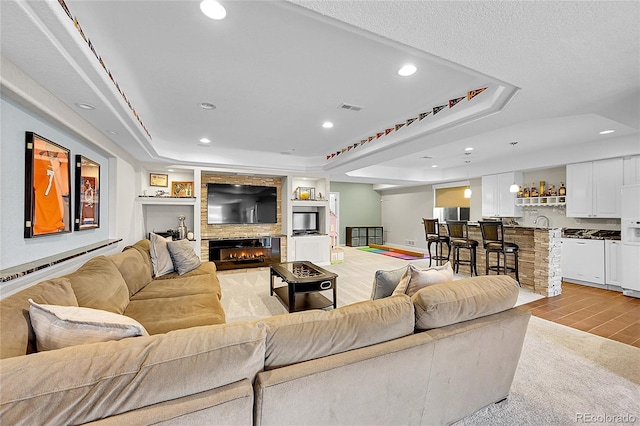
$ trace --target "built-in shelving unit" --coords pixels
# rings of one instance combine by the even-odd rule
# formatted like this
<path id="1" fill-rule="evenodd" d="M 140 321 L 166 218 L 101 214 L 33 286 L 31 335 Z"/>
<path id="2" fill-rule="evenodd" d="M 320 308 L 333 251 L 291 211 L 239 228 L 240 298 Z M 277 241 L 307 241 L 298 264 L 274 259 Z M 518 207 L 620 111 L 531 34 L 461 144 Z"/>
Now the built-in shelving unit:
<path id="1" fill-rule="evenodd" d="M 561 206 L 566 206 L 566 196 L 545 196 L 543 197 L 538 197 L 516 198 L 515 202 L 516 206 L 521 206 L 525 208 L 529 206 L 541 207 L 550 206 L 548 207 Z"/>

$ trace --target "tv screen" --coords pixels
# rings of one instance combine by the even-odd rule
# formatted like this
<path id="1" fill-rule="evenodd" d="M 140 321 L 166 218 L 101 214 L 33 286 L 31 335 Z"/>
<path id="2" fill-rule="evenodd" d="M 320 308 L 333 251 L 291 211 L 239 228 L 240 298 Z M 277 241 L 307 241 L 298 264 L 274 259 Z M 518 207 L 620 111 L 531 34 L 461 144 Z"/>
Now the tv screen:
<path id="1" fill-rule="evenodd" d="M 276 187 L 228 184 L 208 183 L 207 188 L 208 224 L 266 224 L 277 223 L 277 191 Z"/>
<path id="2" fill-rule="evenodd" d="M 297 235 L 304 234 L 314 234 L 318 233 L 318 212 L 293 212 L 292 225 L 293 233 Z"/>

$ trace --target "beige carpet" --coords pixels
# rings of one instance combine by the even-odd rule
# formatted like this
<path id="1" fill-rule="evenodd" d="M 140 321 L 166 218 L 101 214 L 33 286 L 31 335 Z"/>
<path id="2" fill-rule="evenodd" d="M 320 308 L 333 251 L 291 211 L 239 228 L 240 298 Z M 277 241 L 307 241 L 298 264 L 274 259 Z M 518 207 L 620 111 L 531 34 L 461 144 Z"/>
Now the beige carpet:
<path id="1" fill-rule="evenodd" d="M 532 316 L 524 344 L 523 351 L 509 397 L 506 401 L 492 405 L 460 421 L 455 425 L 561 425 L 626 423 L 640 424 L 640 349 L 544 320 Z M 275 297 L 269 296 L 269 268 L 219 272 L 223 295 L 222 301 L 229 323 L 286 313 L 286 309 Z M 338 306 L 369 299 L 374 272 L 379 269 L 394 269 L 413 263 L 420 267 L 428 267 L 428 261 L 406 261 L 345 247 L 345 262 L 325 267 L 338 274 Z M 526 290 L 522 290 L 517 304 L 527 303 L 540 297 Z"/>

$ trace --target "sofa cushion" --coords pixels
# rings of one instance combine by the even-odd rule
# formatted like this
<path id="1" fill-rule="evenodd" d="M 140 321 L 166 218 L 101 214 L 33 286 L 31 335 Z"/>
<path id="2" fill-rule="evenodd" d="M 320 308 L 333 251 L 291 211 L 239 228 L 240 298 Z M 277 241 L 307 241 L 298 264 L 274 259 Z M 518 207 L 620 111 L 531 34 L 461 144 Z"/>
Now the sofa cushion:
<path id="1" fill-rule="evenodd" d="M 174 271 L 174 267 L 167 245 L 168 241 L 172 241 L 172 237 L 163 237 L 153 233 L 150 234 L 150 255 L 153 268 L 154 276 L 158 277 Z"/>
<path id="2" fill-rule="evenodd" d="M 426 287 L 420 290 L 411 297 L 415 307 L 416 329 L 421 330 L 436 328 L 474 319 L 504 311 L 513 307 L 517 300 L 519 292 L 518 283 L 511 277 L 504 275 L 474 277 L 443 284 L 438 284 Z"/>
<path id="3" fill-rule="evenodd" d="M 75 272 L 66 276 L 70 281 L 79 306 L 92 308 L 122 314 L 129 302 L 129 290 L 123 278 L 115 264 L 110 258 L 103 256 L 98 256 L 91 259 L 83 265 Z"/>
<path id="4" fill-rule="evenodd" d="M 204 294 L 211 294 L 220 299 L 220 285 L 217 276 L 213 275 L 188 276 L 176 277 L 173 279 L 166 279 L 154 280 L 136 294 L 131 297 L 131 301 L 136 300 L 152 299 L 171 298 L 189 295 Z"/>
<path id="5" fill-rule="evenodd" d="M 189 240 L 184 239 L 180 240 L 167 242 L 167 247 L 169 251 L 175 270 L 177 270 L 179 275 L 182 275 L 199 267 L 201 263 L 200 258 L 196 255 L 191 242 Z"/>
<path id="6" fill-rule="evenodd" d="M 413 306 L 409 297 L 404 294 L 394 297 L 357 303 L 329 311 L 313 310 L 271 317 L 263 320 L 267 330 L 267 342 L 265 368 L 275 368 L 368 346 L 411 334 L 414 330 L 414 319 Z"/>
<path id="7" fill-rule="evenodd" d="M 159 277 L 153 278 L 156 280 L 161 280 L 172 279 L 180 277 L 183 278 L 193 276 L 205 275 L 207 274 L 212 275 L 216 275 L 217 270 L 214 262 L 209 261 L 207 262 L 201 262 L 200 266 L 197 268 L 182 275 L 180 275 L 175 271 Z"/>
<path id="8" fill-rule="evenodd" d="M 89 308 L 43 304 L 38 304 L 29 298 L 30 308 L 29 312 L 32 326 L 35 332 L 38 351 L 53 350 L 71 346 L 122 339 L 122 338 L 148 335 L 145 329 L 136 321 L 128 317 L 110 312 Z"/>
<path id="9" fill-rule="evenodd" d="M 152 279 L 151 270 L 142 252 L 132 247 L 126 247 L 123 252 L 109 256 L 116 266 L 121 274 L 129 290 L 129 296 L 134 294 L 149 283 Z"/>
<path id="10" fill-rule="evenodd" d="M 221 324 L 225 323 L 225 313 L 218 297 L 214 294 L 208 293 L 156 299 L 132 300 L 127 307 L 125 315 L 139 321 L 151 335 L 164 333 L 174 330 L 206 325 Z"/>
<path id="11" fill-rule="evenodd" d="M 91 344 L 38 353 L 29 356 L 4 360 L 0 365 L 0 382 L 4 390 L 0 393 L 1 424 L 54 424 L 59 425 L 80 424 L 167 401 L 175 401 L 187 395 L 193 395 L 246 379 L 251 383 L 264 364 L 265 331 L 255 324 L 243 323 L 221 326 L 199 327 L 158 335 Z M 179 416 L 166 423 L 185 424 Z M 156 423 L 152 416 L 143 420 L 145 424 Z M 216 419 L 209 419 L 209 423 L 216 423 Z"/>
<path id="12" fill-rule="evenodd" d="M 42 303 L 69 306 L 79 306 L 68 277 L 60 277 L 41 282 L 12 295 L 0 300 L 0 358 L 6 358 L 20 356 L 36 352 L 36 341 L 29 315 L 29 299 Z"/>
<path id="13" fill-rule="evenodd" d="M 375 272 L 371 296 L 371 300 L 381 299 L 391 295 L 398 285 L 408 268 L 409 266 L 389 271 L 379 270 Z"/>
<path id="14" fill-rule="evenodd" d="M 410 264 L 405 275 L 404 274 L 393 294 L 406 294 L 411 296 L 424 287 L 436 284 L 453 281 L 454 275 L 449 261 L 443 265 L 437 266 L 422 270 Z"/>

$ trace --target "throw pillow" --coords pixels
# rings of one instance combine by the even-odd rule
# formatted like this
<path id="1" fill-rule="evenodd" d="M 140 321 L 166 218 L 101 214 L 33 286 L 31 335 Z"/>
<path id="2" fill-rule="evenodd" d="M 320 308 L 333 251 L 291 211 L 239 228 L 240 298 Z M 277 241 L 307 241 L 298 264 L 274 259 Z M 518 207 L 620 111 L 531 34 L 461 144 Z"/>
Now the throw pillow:
<path id="1" fill-rule="evenodd" d="M 179 275 L 182 275 L 199 267 L 201 263 L 200 259 L 195 253 L 192 244 L 189 240 L 183 239 L 181 240 L 173 241 L 166 243 L 174 266 L 177 270 Z"/>
<path id="2" fill-rule="evenodd" d="M 150 234 L 150 254 L 153 268 L 154 276 L 158 277 L 175 271 L 167 245 L 168 242 L 172 241 L 172 237 L 163 237 L 153 233 Z"/>
<path id="3" fill-rule="evenodd" d="M 419 290 L 425 287 L 436 284 L 453 281 L 453 271 L 449 261 L 443 265 L 421 270 L 410 264 L 407 271 L 394 291 L 392 295 L 401 294 L 406 294 L 411 296 Z"/>
<path id="4" fill-rule="evenodd" d="M 390 296 L 398 285 L 403 276 L 408 269 L 408 267 L 403 267 L 398 269 L 389 271 L 379 270 L 375 273 L 371 296 L 371 300 L 381 299 Z"/>
<path id="5" fill-rule="evenodd" d="M 77 345 L 123 339 L 127 337 L 142 336 L 148 335 L 143 326 L 132 318 L 110 312 L 89 308 L 40 304 L 29 299 L 30 306 L 29 310 L 30 320 L 35 333 L 38 351 L 52 350 Z"/>

